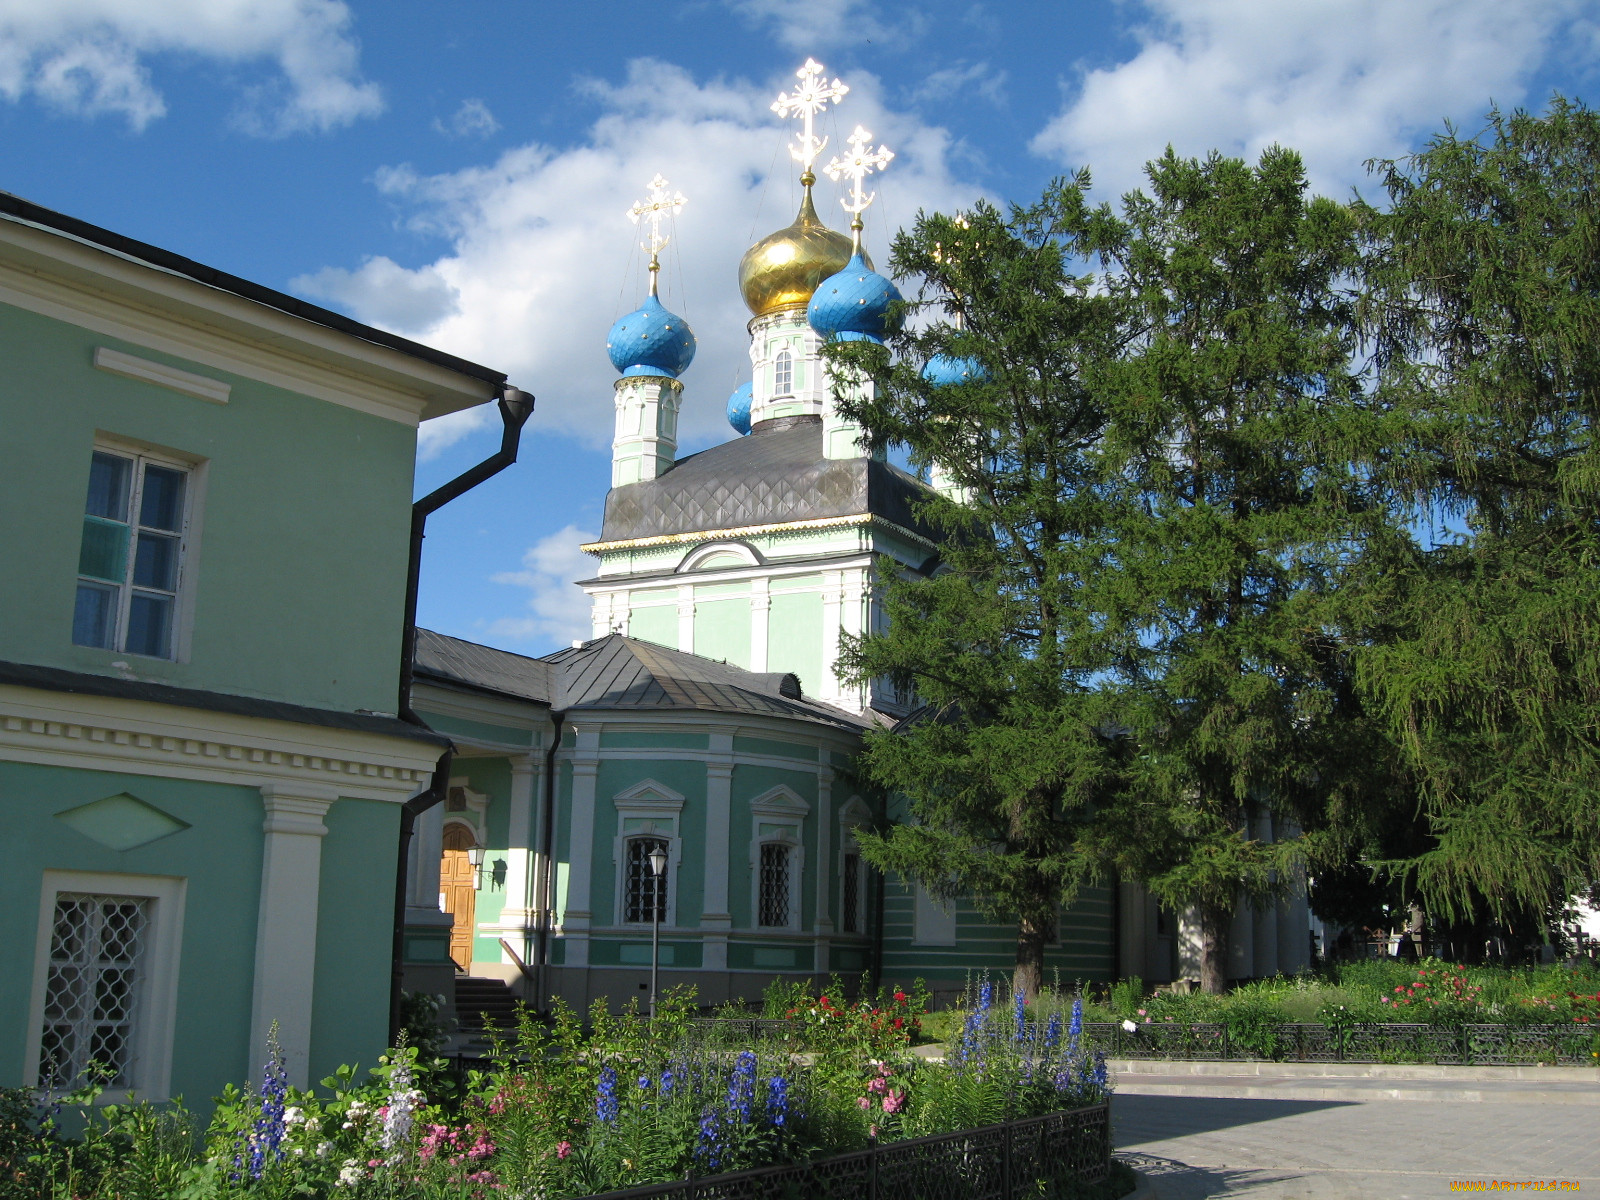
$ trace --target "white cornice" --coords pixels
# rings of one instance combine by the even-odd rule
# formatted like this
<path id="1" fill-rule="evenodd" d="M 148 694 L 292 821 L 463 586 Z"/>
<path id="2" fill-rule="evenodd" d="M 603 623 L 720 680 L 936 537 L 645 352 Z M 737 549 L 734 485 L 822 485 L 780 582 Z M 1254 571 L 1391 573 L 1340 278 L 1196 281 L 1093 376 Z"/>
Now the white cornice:
<path id="1" fill-rule="evenodd" d="M 427 785 L 440 753 L 435 746 L 411 739 L 164 705 L 142 701 L 52 692 L 0 684 L 0 760 L 185 779 L 256 787 L 269 783 L 333 790 L 338 796 L 402 803 Z"/>
<path id="2" fill-rule="evenodd" d="M 925 537 L 874 514 L 865 513 L 711 530 L 660 535 L 607 542 L 597 542 L 580 545 L 579 550 L 598 555 L 620 550 L 740 538 L 769 534 L 799 532 L 839 527 L 868 526 L 878 527 L 932 549 L 936 548 L 935 543 Z"/>
<path id="3" fill-rule="evenodd" d="M 157 268 L 16 221 L 0 221 L 0 301 L 174 356 L 414 426 L 420 421 L 492 400 L 495 388 L 488 383 Z"/>

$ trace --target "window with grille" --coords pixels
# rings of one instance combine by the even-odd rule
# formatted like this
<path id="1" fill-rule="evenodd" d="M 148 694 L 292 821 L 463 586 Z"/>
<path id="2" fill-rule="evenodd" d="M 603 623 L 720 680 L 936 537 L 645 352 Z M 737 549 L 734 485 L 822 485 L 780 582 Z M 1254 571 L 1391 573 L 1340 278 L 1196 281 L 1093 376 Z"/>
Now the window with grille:
<path id="1" fill-rule="evenodd" d="M 765 927 L 786 927 L 790 925 L 790 847 L 780 843 L 762 843 L 760 852 L 759 925 Z"/>
<path id="2" fill-rule="evenodd" d="M 774 367 L 774 396 L 780 396 L 793 395 L 793 367 L 791 353 L 786 349 L 778 352 L 775 358 Z"/>
<path id="3" fill-rule="evenodd" d="M 109 1087 L 132 1087 L 150 934 L 151 898 L 60 892 L 56 898 L 49 953 L 40 1046 L 38 1086 L 63 1088 L 89 1076 Z"/>
<path id="4" fill-rule="evenodd" d="M 861 932 L 860 909 L 860 858 L 854 854 L 846 854 L 843 859 L 842 918 L 842 931 L 848 933 L 857 933 Z"/>
<path id="5" fill-rule="evenodd" d="M 666 900 L 670 863 L 658 878 L 653 874 L 649 856 L 655 850 L 668 851 L 666 840 L 655 838 L 634 838 L 627 843 L 624 909 L 626 922 L 650 924 L 656 919 L 665 924 L 667 917 Z"/>
<path id="6" fill-rule="evenodd" d="M 98 449 L 93 453 L 82 535 L 72 635 L 75 644 L 161 658 L 174 658 L 174 640 L 191 475 L 188 468 L 135 453 Z"/>

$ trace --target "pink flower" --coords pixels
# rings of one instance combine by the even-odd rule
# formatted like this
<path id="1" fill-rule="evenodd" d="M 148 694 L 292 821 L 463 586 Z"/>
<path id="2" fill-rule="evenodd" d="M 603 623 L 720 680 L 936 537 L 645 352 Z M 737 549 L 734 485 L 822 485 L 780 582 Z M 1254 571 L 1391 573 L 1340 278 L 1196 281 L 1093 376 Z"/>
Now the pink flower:
<path id="1" fill-rule="evenodd" d="M 866 1085 L 868 1090 L 875 1093 L 881 1093 L 885 1090 L 886 1084 L 884 1078 L 880 1076 L 874 1078 Z"/>
<path id="2" fill-rule="evenodd" d="M 573 1148 L 571 1143 L 567 1141 L 560 1141 L 556 1148 L 558 1160 L 563 1160 L 571 1154 Z"/>
<path id="3" fill-rule="evenodd" d="M 864 1111 L 869 1109 L 872 1104 L 871 1098 L 867 1096 L 862 1096 L 857 1099 L 857 1105 Z"/>
<path id="4" fill-rule="evenodd" d="M 1146 1016 L 1146 1010 L 1142 1008 L 1137 1011 L 1137 1015 L 1142 1016 Z"/>
<path id="5" fill-rule="evenodd" d="M 883 1112 L 892 1115 L 901 1111 L 905 1104 L 906 1094 L 898 1089 L 891 1089 L 884 1097 L 882 1102 Z"/>

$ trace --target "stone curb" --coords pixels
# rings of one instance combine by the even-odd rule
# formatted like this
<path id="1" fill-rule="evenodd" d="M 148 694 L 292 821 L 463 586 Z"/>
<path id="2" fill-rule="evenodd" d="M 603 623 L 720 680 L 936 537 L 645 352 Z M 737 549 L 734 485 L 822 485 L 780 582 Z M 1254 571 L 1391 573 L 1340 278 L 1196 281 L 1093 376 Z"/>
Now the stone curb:
<path id="1" fill-rule="evenodd" d="M 1192 1076 L 1318 1078 L 1499 1082 L 1555 1082 L 1592 1085 L 1600 1091 L 1600 1070 L 1579 1066 L 1520 1066 L 1409 1064 L 1307 1063 L 1107 1059 L 1107 1067 L 1123 1078 L 1151 1074 L 1164 1077 Z"/>
<path id="2" fill-rule="evenodd" d="M 1446 1102 L 1555 1104 L 1600 1107 L 1600 1090 L 1508 1089 L 1307 1086 L 1298 1087 L 1242 1085 L 1230 1086 L 1224 1082 L 1169 1083 L 1127 1078 L 1116 1081 L 1113 1095 L 1165 1096 L 1221 1099 L 1258 1099 L 1289 1101 L 1356 1103 L 1390 1101 L 1439 1103 Z"/>
<path id="3" fill-rule="evenodd" d="M 1118 1200 L 1160 1200 L 1160 1196 L 1153 1181 L 1146 1173 L 1135 1168 L 1134 1172 L 1137 1178 L 1136 1188 Z"/>

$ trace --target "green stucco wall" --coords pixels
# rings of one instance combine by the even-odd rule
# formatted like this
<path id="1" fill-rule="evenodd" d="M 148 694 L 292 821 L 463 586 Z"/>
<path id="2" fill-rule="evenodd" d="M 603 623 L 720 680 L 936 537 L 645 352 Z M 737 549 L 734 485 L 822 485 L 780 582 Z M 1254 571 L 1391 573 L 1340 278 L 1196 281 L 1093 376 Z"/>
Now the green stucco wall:
<path id="1" fill-rule="evenodd" d="M 630 637 L 675 649 L 678 642 L 678 620 L 676 604 L 667 604 L 633 608 L 629 617 L 628 633 Z"/>
<path id="2" fill-rule="evenodd" d="M 73 646 L 71 628 L 87 479 L 96 432 L 205 462 L 200 534 L 193 542 L 184 583 L 195 599 L 190 661 L 134 659 L 140 678 L 337 709 L 394 711 L 415 431 L 403 424 L 277 388 L 8 306 L 0 306 L 0 436 L 16 439 L 25 430 L 29 453 L 13 455 L 0 479 L 0 511 L 28 516 L 0 523 L 0 561 L 29 567 L 0 576 L 0 658 L 107 674 L 128 654 Z M 105 346 L 232 384 L 229 403 L 221 405 L 93 368 L 95 347 Z"/>
<path id="3" fill-rule="evenodd" d="M 822 634 L 823 623 L 822 598 L 818 592 L 787 594 L 779 593 L 772 595 L 769 619 L 768 671 L 791 672 L 797 675 L 806 695 L 816 695 L 821 689 L 823 657 Z"/>
<path id="4" fill-rule="evenodd" d="M 694 652 L 704 657 L 730 663 L 748 670 L 750 663 L 751 637 L 751 611 L 748 597 L 697 601 L 695 615 Z"/>
<path id="5" fill-rule="evenodd" d="M 703 763 L 669 759 L 602 760 L 597 778 L 594 820 L 594 852 L 591 865 L 591 909 L 595 926 L 617 922 L 614 884 L 620 864 L 613 864 L 614 840 L 618 834 L 618 813 L 612 797 L 649 778 L 685 796 L 678 827 L 684 853 L 676 885 L 676 915 L 680 926 L 695 927 L 703 908 L 706 783 L 706 770 Z"/>

